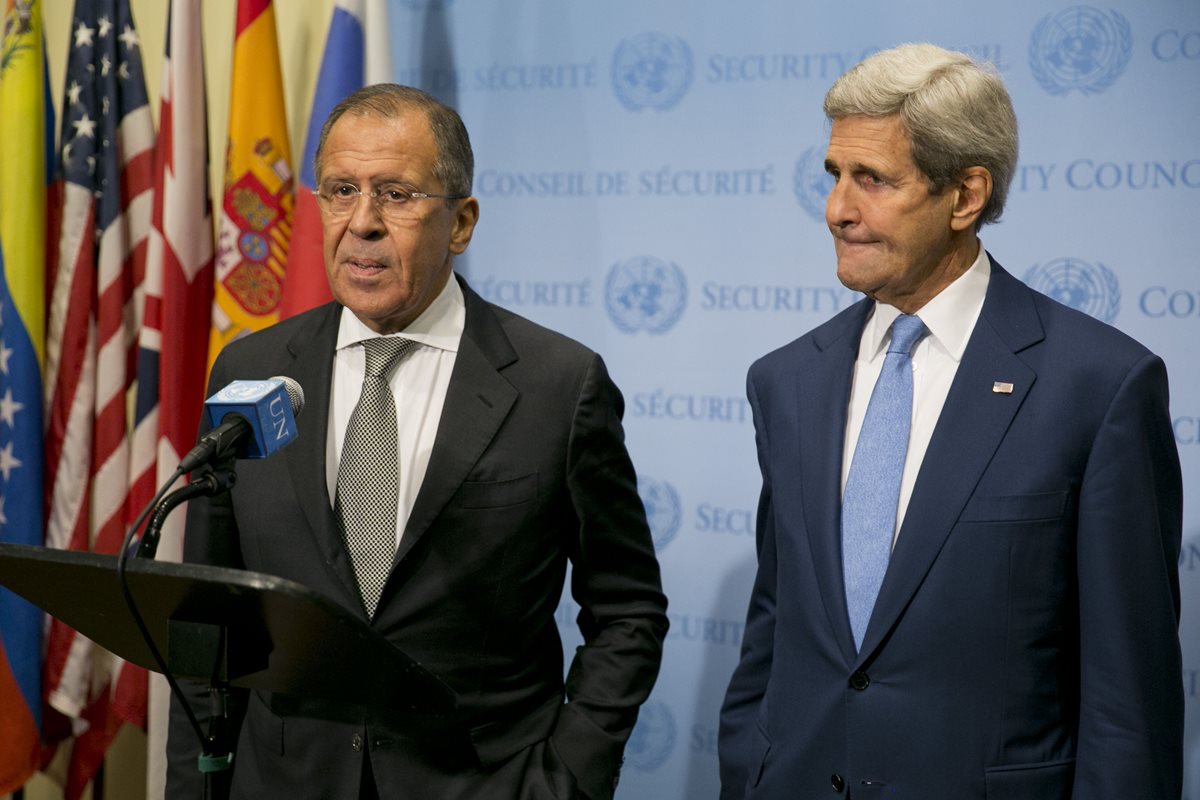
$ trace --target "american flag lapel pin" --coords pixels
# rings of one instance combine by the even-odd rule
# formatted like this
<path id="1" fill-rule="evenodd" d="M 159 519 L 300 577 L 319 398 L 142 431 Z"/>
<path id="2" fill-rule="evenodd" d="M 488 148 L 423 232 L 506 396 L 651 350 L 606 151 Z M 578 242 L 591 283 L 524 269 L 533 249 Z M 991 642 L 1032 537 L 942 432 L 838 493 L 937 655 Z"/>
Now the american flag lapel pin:
<path id="1" fill-rule="evenodd" d="M 994 381 L 991 392 L 999 394 L 1012 394 L 1014 386 L 1011 382 Z"/>

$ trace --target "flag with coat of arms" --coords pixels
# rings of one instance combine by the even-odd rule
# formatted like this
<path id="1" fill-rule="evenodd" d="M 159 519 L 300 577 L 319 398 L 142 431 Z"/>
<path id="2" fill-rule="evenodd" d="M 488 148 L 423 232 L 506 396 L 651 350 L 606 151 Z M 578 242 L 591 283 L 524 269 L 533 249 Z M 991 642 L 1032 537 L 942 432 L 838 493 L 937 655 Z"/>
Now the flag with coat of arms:
<path id="1" fill-rule="evenodd" d="M 226 149 L 224 187 L 218 227 L 215 290 L 208 357 L 209 368 L 226 343 L 278 321 L 292 228 L 293 180 L 273 0 L 238 0 L 231 84 L 228 141 Z"/>
<path id="2" fill-rule="evenodd" d="M 3 38 L 0 47 L 0 118 L 5 124 L 0 153 L 0 542 L 40 546 L 43 541 L 42 477 L 42 365 L 44 354 L 44 280 L 46 220 L 46 169 L 52 124 L 47 92 L 41 4 L 39 0 L 10 0 L 3 4 Z M 24 600 L 0 586 L 0 796 L 19 789 L 34 772 L 38 762 L 41 703 L 42 612 Z"/>

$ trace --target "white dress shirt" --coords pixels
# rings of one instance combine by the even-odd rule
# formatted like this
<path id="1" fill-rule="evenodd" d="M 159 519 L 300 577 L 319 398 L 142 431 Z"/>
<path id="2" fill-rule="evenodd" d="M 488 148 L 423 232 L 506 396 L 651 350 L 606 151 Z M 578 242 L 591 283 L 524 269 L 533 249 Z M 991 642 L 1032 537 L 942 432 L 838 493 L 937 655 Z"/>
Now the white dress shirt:
<path id="1" fill-rule="evenodd" d="M 981 312 L 991 272 L 990 262 L 981 244 L 978 257 L 967 271 L 915 313 L 930 332 L 913 348 L 913 414 L 905 463 L 903 468 L 894 537 L 898 536 L 919 470 L 968 341 Z M 844 443 L 842 486 L 843 493 L 870 398 L 884 361 L 892 323 L 901 312 L 894 307 L 877 302 L 864 328 L 854 368 Z"/>
<path id="2" fill-rule="evenodd" d="M 443 289 L 426 310 L 403 331 L 396 335 L 419 343 L 403 358 L 393 372 L 389 384 L 397 407 L 399 490 L 396 530 L 399 543 L 427 469 L 465 323 L 465 305 L 462 290 L 452 274 Z M 347 426 L 361 393 L 365 367 L 365 352 L 359 342 L 379 336 L 347 309 L 343 308 L 338 331 L 331 391 L 331 403 L 327 436 L 327 484 L 331 505 L 335 501 L 338 469 Z"/>

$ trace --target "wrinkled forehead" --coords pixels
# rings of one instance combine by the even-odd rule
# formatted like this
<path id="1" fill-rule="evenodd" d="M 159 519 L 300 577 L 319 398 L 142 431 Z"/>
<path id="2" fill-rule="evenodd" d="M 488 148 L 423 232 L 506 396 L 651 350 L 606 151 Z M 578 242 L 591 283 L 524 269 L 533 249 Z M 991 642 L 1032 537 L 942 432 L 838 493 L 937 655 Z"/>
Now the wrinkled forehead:
<path id="1" fill-rule="evenodd" d="M 328 155 L 330 141 L 340 132 L 344 132 L 346 128 L 360 129 L 364 127 L 372 127 L 380 129 L 392 124 L 399 124 L 408 129 L 426 128 L 432 138 L 431 122 L 427 111 L 420 106 L 403 102 L 391 97 L 387 98 L 375 98 L 370 102 L 354 105 L 337 112 L 337 117 L 326 120 L 322 129 L 317 151 L 314 155 L 314 166 L 320 168 Z"/>
<path id="2" fill-rule="evenodd" d="M 861 165 L 896 168 L 915 167 L 912 157 L 911 139 L 897 115 L 882 117 L 856 116 L 836 118 L 832 123 L 825 160 L 827 169 L 833 167 L 845 169 Z"/>
<path id="3" fill-rule="evenodd" d="M 419 186 L 433 178 L 437 152 L 432 133 L 424 115 L 419 112 L 387 117 L 380 114 L 345 114 L 335 122 L 330 130 L 322 155 L 322 174 L 318 177 L 322 183 L 332 180 L 369 183 L 398 182 Z"/>

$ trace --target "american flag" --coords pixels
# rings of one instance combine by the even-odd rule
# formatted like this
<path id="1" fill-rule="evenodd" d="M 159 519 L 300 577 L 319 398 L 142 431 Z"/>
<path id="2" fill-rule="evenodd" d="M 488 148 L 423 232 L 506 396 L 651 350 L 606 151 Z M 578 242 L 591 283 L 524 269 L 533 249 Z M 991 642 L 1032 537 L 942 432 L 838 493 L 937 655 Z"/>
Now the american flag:
<path id="1" fill-rule="evenodd" d="M 151 216 L 154 132 L 143 75 L 139 41 L 127 0 L 77 0 L 72 20 L 59 153 L 61 219 L 48 263 L 49 304 L 45 380 L 47 427 L 45 443 L 47 546 L 112 553 L 119 548 L 127 518 L 130 454 L 127 403 L 133 381 L 137 339 L 143 305 L 141 293 Z M 61 623 L 52 622 L 47 648 L 43 688 L 50 709 L 68 720 L 75 739 L 64 796 L 77 799 L 98 768 L 114 735 L 124 720 L 144 725 L 146 673 L 116 659 Z"/>
<path id="2" fill-rule="evenodd" d="M 208 336 L 213 298 L 213 232 L 208 180 L 207 126 L 200 0 L 173 0 L 169 9 L 155 165 L 155 195 L 145 281 L 145 316 L 140 341 L 130 497 L 132 512 L 140 511 L 159 486 L 171 478 L 181 458 L 195 442 L 204 395 Z M 169 698 L 165 680 L 156 675 L 149 678 L 147 798 L 163 797 L 165 781 L 166 714 Z M 181 561 L 184 509 L 179 508 L 164 523 L 157 559 Z"/>

